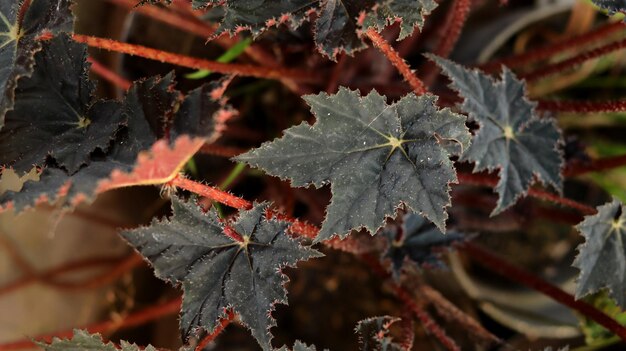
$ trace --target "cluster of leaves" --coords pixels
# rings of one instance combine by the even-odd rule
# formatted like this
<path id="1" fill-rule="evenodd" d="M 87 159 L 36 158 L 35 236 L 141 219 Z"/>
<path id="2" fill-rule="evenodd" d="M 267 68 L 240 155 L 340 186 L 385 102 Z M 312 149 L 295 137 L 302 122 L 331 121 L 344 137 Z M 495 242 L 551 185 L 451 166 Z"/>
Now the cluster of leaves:
<path id="1" fill-rule="evenodd" d="M 0 132 L 0 165 L 11 168 L 20 175 L 35 167 L 44 167 L 38 182 L 27 182 L 21 192 L 7 192 L 0 197 L 1 208 L 14 207 L 19 211 L 43 200 L 53 201 L 63 196 L 68 207 L 91 197 L 95 194 L 118 187 L 142 184 L 159 184 L 176 175 L 182 166 L 203 144 L 216 139 L 220 126 L 233 112 L 223 102 L 212 99 L 213 85 L 205 85 L 184 96 L 172 87 L 175 83 L 173 74 L 145 79 L 132 85 L 123 101 L 103 101 L 94 99 L 95 84 L 88 78 L 89 65 L 85 45 L 74 42 L 68 35 L 60 34 L 45 42 L 35 41 L 41 50 L 34 55 L 31 75 L 20 79 L 15 90 L 14 107 L 6 113 L 4 128 Z M 63 23 L 73 23 L 68 2 L 37 1 L 35 7 L 47 2 L 49 12 L 59 16 L 70 16 Z M 26 18 L 31 11 L 36 11 L 44 23 L 51 15 L 29 7 Z M 55 11 L 56 5 L 65 6 L 60 12 Z M 156 162 L 150 151 L 162 158 Z M 145 157 L 137 159 L 143 151 Z"/>
<path id="2" fill-rule="evenodd" d="M 525 83 L 504 67 L 500 80 L 431 55 L 464 101 L 458 107 L 478 128 L 472 136 L 465 115 L 437 106 L 437 96 L 409 94 L 391 103 L 375 90 L 364 96 L 358 91 L 342 88 L 336 93 L 303 96 L 316 120 L 313 126 L 306 122 L 285 130 L 282 136 L 233 159 L 289 181 L 295 187 L 330 185 L 332 197 L 315 243 L 348 236 L 354 230 L 384 233 L 390 244 L 385 256 L 391 260 L 393 273 L 398 276 L 407 257 L 419 265 L 439 265 L 433 247 L 446 246 L 463 238 L 458 232 L 444 234 L 451 204 L 450 184 L 458 182 L 455 162 L 474 163 L 473 172 L 499 172 L 495 215 L 514 205 L 536 181 L 562 192 L 562 135 L 554 121 L 538 117 L 533 103 L 527 99 Z M 69 0 L 40 0 L 22 4 L 0 4 L 0 61 L 6 64 L 0 72 L 1 97 L 0 164 L 22 175 L 34 166 L 42 169 L 38 182 L 26 182 L 22 191 L 0 194 L 0 206 L 20 211 L 39 202 L 61 199 L 68 207 L 114 187 L 168 183 L 204 143 L 215 140 L 224 121 L 234 113 L 224 102 L 212 98 L 213 85 L 205 85 L 184 95 L 175 89 L 174 74 L 136 81 L 121 101 L 104 101 L 94 98 L 95 84 L 89 80 L 86 47 L 73 41 L 65 32 L 72 32 Z M 232 308 L 266 351 L 272 349 L 270 329 L 276 324 L 271 314 L 277 304 L 287 302 L 283 269 L 322 254 L 287 234 L 288 224 L 268 216 L 269 203 L 256 204 L 233 219 L 222 220 L 213 210 L 205 214 L 197 205 L 172 197 L 172 217 L 135 230 L 122 232 L 122 236 L 150 262 L 159 278 L 181 286 L 184 291 L 180 325 L 185 341 L 202 330 L 212 331 Z M 397 20 L 401 22 L 400 40 L 422 25 L 424 16 L 435 8 L 435 1 L 384 0 L 358 1 L 338 0 L 242 1 L 194 0 L 196 6 L 222 9 L 220 32 L 250 31 L 256 37 L 275 24 L 287 22 L 294 28 L 315 17 L 315 39 L 320 50 L 333 59 L 340 52 L 351 53 L 364 47 L 363 33 L 372 28 L 378 31 Z M 615 199 L 577 226 L 586 239 L 574 264 L 581 271 L 577 289 L 577 298 L 607 288 L 620 307 L 626 308 L 626 216 L 623 205 Z M 389 335 L 389 327 L 395 320 L 389 316 L 365 320 L 357 326 L 364 350 L 403 350 Z M 43 348 L 51 350 L 82 349 L 117 351 L 116 345 L 103 343 L 100 337 L 78 331 L 72 341 L 57 340 Z M 401 225 L 380 230 L 388 219 L 406 212 Z M 315 350 L 298 342 L 293 350 Z M 122 350 L 138 350 L 137 346 L 123 343 Z"/>
<path id="3" fill-rule="evenodd" d="M 105 343 L 99 334 L 91 334 L 82 330 L 74 330 L 74 336 L 70 339 L 63 339 L 55 338 L 48 344 L 40 342 L 36 344 L 46 351 L 138 351 L 142 350 L 151 351 L 157 351 L 154 347 L 150 345 L 144 348 L 140 348 L 135 344 L 131 344 L 122 340 L 119 347 L 112 343 Z M 360 351 L 399 351 L 405 349 L 392 338 L 389 334 L 391 325 L 399 321 L 400 319 L 387 316 L 369 318 L 358 322 L 355 332 L 359 335 L 361 343 Z M 291 351 L 317 351 L 314 345 L 309 346 L 296 339 Z M 286 346 L 284 346 L 277 351 L 290 351 Z"/>
<path id="4" fill-rule="evenodd" d="M 193 5 L 197 8 L 210 7 L 221 14 L 220 27 L 216 34 L 226 33 L 235 34 L 241 31 L 249 31 L 256 37 L 271 27 L 284 23 L 295 29 L 310 17 L 315 17 L 315 40 L 319 51 L 334 60 L 340 52 L 351 54 L 366 47 L 361 37 L 363 32 L 371 28 L 380 31 L 385 27 L 397 21 L 401 21 L 401 31 L 398 41 L 413 33 L 414 28 L 421 28 L 427 15 L 437 7 L 437 3 L 432 0 L 363 0 L 359 1 L 349 0 L 294 0 L 284 1 L 264 0 L 260 1 L 240 0 L 193 0 Z M 139 3 L 154 3 L 159 1 L 151 0 L 144 0 Z"/>

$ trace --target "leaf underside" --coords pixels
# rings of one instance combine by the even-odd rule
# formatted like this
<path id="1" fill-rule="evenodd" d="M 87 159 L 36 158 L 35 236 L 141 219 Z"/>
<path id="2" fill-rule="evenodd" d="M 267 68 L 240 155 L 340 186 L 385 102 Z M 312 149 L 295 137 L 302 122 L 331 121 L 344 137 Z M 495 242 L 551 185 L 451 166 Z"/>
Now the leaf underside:
<path id="1" fill-rule="evenodd" d="M 113 342 L 104 343 L 100 334 L 89 334 L 87 331 L 75 329 L 73 337 L 70 339 L 64 339 L 54 338 L 50 344 L 37 342 L 37 345 L 47 351 L 139 351 L 143 350 L 148 351 L 158 351 L 154 347 L 150 345 L 144 348 L 121 340 L 119 349 Z"/>
<path id="2" fill-rule="evenodd" d="M 334 60 L 339 52 L 350 54 L 367 47 L 360 36 L 360 32 L 369 28 L 375 28 L 380 31 L 386 26 L 392 24 L 396 21 L 401 21 L 401 27 L 400 40 L 412 33 L 415 27 L 421 28 L 425 17 L 438 5 L 432 0 L 286 0 L 282 1 L 268 0 L 253 1 L 249 0 L 227 0 L 223 3 L 213 0 L 193 0 L 194 7 L 204 7 L 208 5 L 223 6 L 224 10 L 224 15 L 217 33 L 227 32 L 233 34 L 243 30 L 248 30 L 256 37 L 272 26 L 286 22 L 293 28 L 297 27 L 313 13 L 317 14 L 315 24 L 315 40 L 319 51 Z"/>
<path id="3" fill-rule="evenodd" d="M 231 110 L 218 101 L 211 99 L 211 90 L 203 86 L 188 93 L 186 97 L 173 88 L 175 84 L 173 73 L 163 77 L 154 77 L 135 82 L 119 107 L 124 123 L 109 142 L 105 152 L 90 154 L 87 163 L 71 174 L 57 162 L 48 162 L 42 172 L 39 181 L 27 181 L 20 192 L 6 192 L 0 196 L 1 209 L 12 207 L 19 211 L 42 202 L 52 202 L 64 196 L 64 206 L 71 207 L 82 201 L 91 199 L 96 193 L 123 186 L 160 184 L 172 178 L 193 155 L 201 145 L 201 141 L 211 142 L 218 137 L 219 119 L 232 114 Z M 84 47 L 66 38 L 55 38 L 49 43 L 69 50 L 63 55 L 56 55 L 52 57 L 71 57 L 71 52 L 84 52 Z M 74 101 L 82 96 L 82 89 L 63 90 L 68 96 L 74 91 Z M 15 133 L 20 132 L 8 128 L 2 133 Z M 36 121 L 38 130 L 45 121 Z M 94 106 L 107 104 L 112 102 L 97 102 Z M 103 115 L 103 123 L 112 116 Z M 170 139 L 164 138 L 168 129 Z M 78 141 L 71 145 L 74 149 L 76 144 L 85 141 Z M 13 113 L 21 112 L 17 108 Z"/>
<path id="4" fill-rule="evenodd" d="M 288 278 L 279 270 L 287 266 L 295 266 L 297 262 L 321 256 L 317 251 L 302 246 L 295 240 L 284 234 L 288 224 L 264 218 L 268 205 L 255 205 L 253 209 L 240 212 L 238 219 L 228 225 L 243 238 L 243 243 L 224 234 L 224 226 L 214 212 L 204 214 L 197 205 L 172 198 L 173 214 L 171 220 L 160 222 L 154 221 L 151 226 L 126 232 L 122 234 L 153 266 L 157 277 L 181 285 L 184 291 L 180 320 L 181 331 L 186 339 L 199 329 L 212 331 L 227 308 L 233 308 L 240 316 L 243 323 L 250 328 L 253 335 L 265 350 L 271 349 L 269 329 L 276 324 L 270 314 L 276 303 L 286 303 L 287 299 L 284 286 Z"/>
<path id="5" fill-rule="evenodd" d="M 333 196 L 316 242 L 336 236 L 345 237 L 351 230 L 363 227 L 375 234 L 387 217 L 393 216 L 402 202 L 416 212 L 422 214 L 444 231 L 447 214 L 445 209 L 450 203 L 449 184 L 456 181 L 456 173 L 449 156 L 458 154 L 469 145 L 470 135 L 465 125 L 465 118 L 446 109 L 438 110 L 435 106 L 436 97 L 431 95 L 417 96 L 410 94 L 391 105 L 375 91 L 364 97 L 357 92 L 342 88 L 334 95 L 321 94 L 304 96 L 317 120 L 313 126 L 304 123 L 286 130 L 283 137 L 235 158 L 240 161 L 262 169 L 272 175 L 291 180 L 293 186 L 300 187 L 313 184 L 318 188 L 330 182 Z M 444 140 L 451 140 L 455 143 L 439 143 Z"/>
<path id="6" fill-rule="evenodd" d="M 452 62 L 432 55 L 427 55 L 439 65 L 451 80 L 451 85 L 464 99 L 461 109 L 480 125 L 472 144 L 462 157 L 462 161 L 474 162 L 474 172 L 499 170 L 500 179 L 495 189 L 499 196 L 496 207 L 491 214 L 496 215 L 514 204 L 521 197 L 525 195 L 536 178 L 542 183 L 554 187 L 557 191 L 562 192 L 563 182 L 561 172 L 564 162 L 562 154 L 559 147 L 562 143 L 562 135 L 554 120 L 539 119 L 535 112 L 535 105 L 526 98 L 525 82 L 519 80 L 511 71 L 504 67 L 500 81 L 494 81 L 487 75 L 475 70 L 470 70 Z"/>
<path id="7" fill-rule="evenodd" d="M 626 208 L 619 200 L 615 199 L 613 201 L 597 208 L 599 213 L 587 217 L 580 223 L 576 227 L 586 240 L 579 247 L 579 253 L 572 265 L 581 270 L 577 281 L 576 296 L 578 298 L 607 288 L 610 295 L 622 309 L 626 309 Z"/>
<path id="8" fill-rule="evenodd" d="M 408 213 L 403 218 L 401 228 L 396 225 L 390 225 L 382 230 L 383 233 L 387 238 L 389 245 L 383 257 L 391 260 L 393 272 L 395 277 L 399 277 L 402 267 L 407 259 L 419 266 L 426 266 L 438 268 L 445 266 L 439 256 L 433 249 L 438 248 L 449 247 L 452 243 L 457 242 L 463 239 L 462 235 L 458 233 L 452 232 L 445 234 L 434 225 L 423 217 L 412 213 Z"/>
<path id="9" fill-rule="evenodd" d="M 20 10 L 21 2 L 16 0 L 5 0 L 0 2 L 0 130 L 4 125 L 4 117 L 7 111 L 13 108 L 15 96 L 15 90 L 19 77 L 28 77 L 32 73 L 34 64 L 33 55 L 39 50 L 41 45 L 37 37 L 44 32 L 55 34 L 72 31 L 74 20 L 70 8 L 72 0 L 42 0 L 32 1 L 29 7 L 25 12 L 21 28 L 18 25 L 18 14 Z"/>

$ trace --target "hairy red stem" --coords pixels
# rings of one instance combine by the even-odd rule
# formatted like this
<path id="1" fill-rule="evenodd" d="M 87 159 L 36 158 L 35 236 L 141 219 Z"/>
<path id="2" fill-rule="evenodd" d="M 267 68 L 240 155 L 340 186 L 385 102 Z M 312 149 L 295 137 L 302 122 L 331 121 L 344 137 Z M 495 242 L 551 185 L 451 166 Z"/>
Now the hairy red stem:
<path id="1" fill-rule="evenodd" d="M 405 60 L 401 58 L 397 52 L 380 34 L 373 29 L 368 29 L 366 34 L 372 42 L 389 60 L 398 70 L 403 77 L 410 85 L 414 92 L 418 95 L 424 94 L 427 90 L 424 84 L 413 72 L 408 65 Z"/>
<path id="2" fill-rule="evenodd" d="M 576 176 L 581 175 L 587 173 L 608 170 L 620 167 L 626 166 L 626 155 L 618 155 L 620 156 L 609 157 L 593 160 L 589 163 L 582 163 L 578 162 L 568 166 L 565 170 L 564 173 L 565 176 Z"/>
<path id="3" fill-rule="evenodd" d="M 450 13 L 452 17 L 450 19 L 444 35 L 438 46 L 434 51 L 437 56 L 448 57 L 452 51 L 459 38 L 470 11 L 471 7 L 471 0 L 455 0 Z"/>
<path id="4" fill-rule="evenodd" d="M 438 339 L 449 351 L 460 351 L 459 347 L 431 317 L 414 301 L 414 297 L 405 289 L 400 285 L 392 281 L 388 281 L 388 282 L 395 294 L 421 322 L 425 329 Z M 364 254 L 360 256 L 380 278 L 387 279 L 389 278 L 389 274 L 382 266 L 377 258 L 369 254 Z"/>
<path id="5" fill-rule="evenodd" d="M 548 65 L 521 76 L 521 78 L 525 79 L 528 81 L 533 81 L 556 74 L 566 69 L 583 63 L 589 60 L 597 58 L 621 49 L 626 48 L 626 39 L 622 39 L 599 47 L 595 49 L 584 52 L 567 59 L 560 62 Z"/>
<path id="6" fill-rule="evenodd" d="M 252 203 L 246 200 L 219 189 L 205 185 L 183 177 L 177 176 L 169 183 L 172 185 L 192 192 L 237 209 L 252 209 Z"/>
<path id="7" fill-rule="evenodd" d="M 225 74 L 237 74 L 237 75 L 279 80 L 288 79 L 299 81 L 314 82 L 320 80 L 320 74 L 301 70 L 278 67 L 263 67 L 248 65 L 229 63 L 221 63 L 187 56 L 155 49 L 139 45 L 125 43 L 109 39 L 90 36 L 79 34 L 74 34 L 73 37 L 75 41 L 86 44 L 93 47 L 137 56 L 171 64 L 194 69 L 203 69 Z"/>
<path id="8" fill-rule="evenodd" d="M 434 336 L 444 347 L 450 351 L 461 351 L 461 350 L 454 340 L 449 337 L 446 333 L 432 318 L 429 314 L 418 306 L 413 300 L 408 292 L 394 283 L 392 287 L 397 296 L 401 299 L 405 306 L 415 314 L 420 321 L 425 330 Z"/>
<path id="9" fill-rule="evenodd" d="M 513 265 L 489 251 L 476 244 L 470 242 L 459 245 L 459 248 L 470 255 L 472 259 L 479 263 L 486 268 L 506 278 L 524 285 L 542 293 L 550 297 L 556 301 L 577 311 L 601 325 L 622 339 L 626 341 L 626 328 L 591 305 L 583 301 L 576 300 L 573 296 L 548 282 L 528 272 Z"/>
<path id="10" fill-rule="evenodd" d="M 102 64 L 91 57 L 88 57 L 87 60 L 91 65 L 91 71 L 111 83 L 115 86 L 123 90 L 128 90 L 132 84 L 130 81 L 124 78 L 118 74 Z"/>
<path id="11" fill-rule="evenodd" d="M 195 351 L 201 351 L 212 341 L 234 320 L 235 316 L 234 312 L 231 310 L 229 310 L 225 318 L 220 319 L 219 323 L 212 332 L 204 337 L 198 344 L 195 348 Z"/>
<path id="12" fill-rule="evenodd" d="M 591 101 L 569 101 L 547 100 L 536 100 L 538 103 L 538 109 L 556 112 L 590 113 L 613 112 L 622 112 L 626 111 L 626 100 L 606 101 L 597 102 Z"/>
<path id="13" fill-rule="evenodd" d="M 32 340 L 49 343 L 53 337 L 64 338 L 71 338 L 73 334 L 73 329 L 84 329 L 91 333 L 106 333 L 118 330 L 126 329 L 141 325 L 165 316 L 177 313 L 180 309 L 182 299 L 179 297 L 158 305 L 149 307 L 139 311 L 130 314 L 122 320 L 109 320 L 58 332 L 42 334 L 33 337 L 26 338 L 22 340 L 0 344 L 0 351 L 19 350 L 33 348 L 35 345 Z"/>
<path id="14" fill-rule="evenodd" d="M 17 23 L 18 28 L 22 29 L 22 25 L 24 17 L 27 11 L 31 4 L 32 0 L 24 0 L 20 5 L 18 12 Z"/>
<path id="15" fill-rule="evenodd" d="M 132 255 L 131 256 L 122 258 L 116 257 L 92 258 L 66 263 L 57 267 L 35 274 L 31 274 L 0 287 L 0 295 L 6 294 L 28 285 L 39 282 L 57 288 L 66 286 L 71 283 L 75 288 L 87 286 L 91 287 L 94 281 L 98 280 L 101 285 L 110 281 L 138 264 L 135 260 L 140 256 Z M 116 265 L 113 269 L 108 272 L 114 271 L 118 274 L 112 274 L 103 280 L 103 275 L 89 279 L 83 282 L 69 283 L 58 282 L 57 277 L 67 273 L 71 273 L 77 271 L 92 269 L 111 265 Z M 124 266 L 124 270 L 119 268 Z"/>
<path id="16" fill-rule="evenodd" d="M 179 29 L 200 36 L 198 37 L 208 38 L 213 36 L 215 32 L 215 28 L 195 18 L 188 18 L 176 13 L 160 7 L 147 5 L 140 6 L 136 6 L 137 1 L 127 0 L 105 0 L 130 11 L 134 11 Z"/>
<path id="17" fill-rule="evenodd" d="M 535 198 L 548 201 L 575 209 L 586 215 L 590 214 L 594 214 L 598 211 L 594 208 L 573 200 L 556 195 L 540 189 L 530 188 L 528 192 L 528 195 Z M 492 187 L 492 188 L 496 186 L 498 181 L 497 177 L 492 175 L 463 173 L 459 172 L 457 175 L 460 182 L 462 183 L 485 186 Z"/>
<path id="18" fill-rule="evenodd" d="M 612 22 L 603 25 L 593 30 L 578 36 L 572 37 L 557 43 L 552 43 L 536 49 L 520 54 L 498 59 L 479 65 L 479 68 L 487 72 L 492 72 L 500 69 L 501 66 L 504 65 L 510 68 L 516 68 L 550 58 L 564 51 L 580 48 L 588 44 L 594 43 L 605 38 L 615 32 L 626 29 L 626 25 L 621 22 Z"/>
<path id="19" fill-rule="evenodd" d="M 207 154 L 222 157 L 230 158 L 238 155 L 243 153 L 248 150 L 240 148 L 227 146 L 216 144 L 205 144 L 199 151 L 199 153 Z"/>

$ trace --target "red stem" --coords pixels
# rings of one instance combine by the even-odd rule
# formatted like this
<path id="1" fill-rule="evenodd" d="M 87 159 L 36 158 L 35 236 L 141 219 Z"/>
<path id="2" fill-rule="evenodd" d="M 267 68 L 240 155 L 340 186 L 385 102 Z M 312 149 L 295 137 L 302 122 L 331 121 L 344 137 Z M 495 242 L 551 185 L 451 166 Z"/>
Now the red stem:
<path id="1" fill-rule="evenodd" d="M 170 185 L 184 189 L 213 200 L 237 209 L 252 209 L 252 203 L 246 200 L 233 195 L 225 191 L 212 187 L 178 176 L 171 181 Z"/>
<path id="2" fill-rule="evenodd" d="M 132 84 L 130 81 L 124 78 L 118 74 L 102 64 L 91 57 L 88 57 L 87 60 L 91 65 L 91 71 L 111 83 L 115 86 L 123 90 L 128 90 Z"/>
<path id="3" fill-rule="evenodd" d="M 109 320 L 79 327 L 76 329 L 85 329 L 90 333 L 106 333 L 114 331 L 126 329 L 141 325 L 168 315 L 175 314 L 180 310 L 181 298 L 179 297 L 158 305 L 149 307 L 139 311 L 130 314 L 121 320 Z M 0 351 L 19 350 L 33 348 L 35 345 L 32 340 L 43 342 L 50 343 L 53 337 L 64 338 L 72 338 L 74 328 L 71 329 L 52 333 L 41 334 L 33 337 L 26 338 L 22 340 L 0 344 Z"/>
<path id="4" fill-rule="evenodd" d="M 234 320 L 235 316 L 234 312 L 231 310 L 229 310 L 226 317 L 221 319 L 219 323 L 215 329 L 209 334 L 204 337 L 198 344 L 195 349 L 195 351 L 201 351 L 212 341 Z"/>
<path id="5" fill-rule="evenodd" d="M 563 61 L 545 66 L 541 68 L 521 76 L 528 81 L 534 81 L 560 72 L 566 69 L 583 63 L 587 61 L 610 53 L 614 51 L 626 48 L 626 39 L 621 39 L 621 40 L 604 45 L 592 50 L 581 53 Z"/>
<path id="6" fill-rule="evenodd" d="M 613 112 L 622 112 L 626 111 L 626 100 L 606 101 L 597 102 L 591 101 L 568 101 L 546 100 L 537 100 L 538 104 L 538 109 L 556 112 L 590 113 Z"/>
<path id="7" fill-rule="evenodd" d="M 137 1 L 130 0 L 105 0 L 130 11 L 134 11 L 187 32 L 206 38 L 212 37 L 216 30 L 211 26 L 194 18 L 188 18 L 176 13 L 160 7 L 147 5 L 140 6 L 136 6 Z"/>
<path id="8" fill-rule="evenodd" d="M 597 213 L 596 209 L 576 201 L 553 194 L 546 191 L 534 188 L 529 188 L 528 195 L 535 198 L 548 201 L 565 206 L 579 210 L 582 213 L 587 215 Z M 496 176 L 485 174 L 472 174 L 459 172 L 457 175 L 460 182 L 462 183 L 492 187 L 496 187 L 498 180 Z"/>
<path id="9" fill-rule="evenodd" d="M 445 31 L 444 35 L 438 46 L 434 51 L 437 56 L 448 57 L 452 51 L 459 38 L 471 8 L 471 0 L 455 0 L 451 12 L 452 17 L 449 22 L 449 26 Z"/>
<path id="10" fill-rule="evenodd" d="M 452 51 L 460 36 L 463 27 L 469 14 L 471 7 L 471 0 L 455 0 L 448 13 L 440 33 L 440 39 L 438 45 L 433 51 L 434 54 L 443 57 L 448 57 Z M 440 69 L 435 63 L 430 60 L 428 60 L 422 67 L 423 78 L 425 83 L 430 86 L 440 73 Z"/>
<path id="11" fill-rule="evenodd" d="M 622 339 L 626 341 L 626 328 L 591 305 L 583 301 L 578 301 L 571 295 L 548 282 L 528 272 L 513 265 L 487 250 L 476 244 L 467 241 L 466 243 L 459 245 L 460 249 L 469 254 L 474 260 L 490 270 L 512 281 L 517 282 L 542 293 L 550 297 L 556 301 L 577 311 L 601 325 Z"/>
<path id="12" fill-rule="evenodd" d="M 40 277 L 41 281 L 60 289 L 72 291 L 74 290 L 93 289 L 106 285 L 114 281 L 124 274 L 143 263 L 143 259 L 140 255 L 134 254 L 121 261 L 113 268 L 103 273 L 83 281 L 75 282 L 66 282 L 51 280 L 46 277 Z"/>
<path id="13" fill-rule="evenodd" d="M 402 59 L 392 46 L 377 32 L 373 29 L 368 29 L 366 34 L 372 42 L 389 60 L 398 70 L 405 80 L 409 83 L 413 90 L 418 95 L 423 95 L 427 90 L 423 83 L 412 71 L 404 59 Z"/>
<path id="14" fill-rule="evenodd" d="M 225 74 L 237 74 L 237 75 L 279 80 L 288 79 L 299 81 L 314 82 L 320 80 L 320 74 L 301 70 L 278 67 L 263 67 L 248 65 L 229 63 L 221 63 L 187 56 L 155 49 L 139 45 L 125 43 L 109 39 L 90 36 L 79 34 L 74 34 L 73 37 L 75 41 L 86 44 L 92 47 L 133 55 L 145 58 L 180 66 L 195 69 L 204 69 Z"/>
<path id="15" fill-rule="evenodd" d="M 32 0 L 24 0 L 21 4 L 19 9 L 17 21 L 17 25 L 21 30 L 22 26 L 23 20 L 26 13 L 31 4 Z"/>
<path id="16" fill-rule="evenodd" d="M 564 51 L 580 48 L 588 44 L 594 43 L 605 38 L 613 33 L 626 28 L 625 24 L 621 22 L 612 22 L 601 26 L 591 31 L 575 37 L 564 40 L 559 43 L 553 43 L 528 52 L 499 59 L 478 66 L 483 70 L 487 72 L 492 72 L 500 69 L 502 64 L 510 68 L 516 68 L 550 58 Z"/>
<path id="17" fill-rule="evenodd" d="M 460 348 L 456 344 L 434 320 L 414 301 L 414 297 L 405 289 L 400 285 L 390 280 L 389 283 L 396 296 L 403 302 L 408 309 L 414 313 L 421 322 L 425 329 L 433 335 L 450 351 L 460 351 Z M 380 278 L 387 279 L 389 278 L 389 274 L 382 266 L 377 258 L 369 254 L 364 254 L 360 256 Z"/>
<path id="18" fill-rule="evenodd" d="M 595 172 L 613 169 L 619 167 L 626 166 L 626 155 L 618 155 L 620 156 L 608 157 L 594 160 L 587 164 L 576 163 L 571 165 L 565 169 L 564 174 L 566 176 L 576 176 L 581 175 L 586 173 Z"/>
<path id="19" fill-rule="evenodd" d="M 227 146 L 216 144 L 205 144 L 199 151 L 200 153 L 207 154 L 215 156 L 230 158 L 238 155 L 243 153 L 248 150 L 240 148 Z"/>

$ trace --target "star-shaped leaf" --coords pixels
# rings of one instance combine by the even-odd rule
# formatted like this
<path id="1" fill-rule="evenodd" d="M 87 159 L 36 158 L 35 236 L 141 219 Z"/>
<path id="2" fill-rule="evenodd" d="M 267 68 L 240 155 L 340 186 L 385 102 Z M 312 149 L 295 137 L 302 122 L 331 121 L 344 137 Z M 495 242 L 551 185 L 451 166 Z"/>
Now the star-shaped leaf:
<path id="1" fill-rule="evenodd" d="M 394 342 L 392 338 L 389 334 L 391 325 L 401 320 L 400 319 L 388 316 L 382 316 L 380 317 L 376 317 L 368 318 L 359 322 L 356 327 L 355 331 L 359 334 L 360 348 L 361 351 L 401 351 L 405 349 L 402 346 Z"/>
<path id="2" fill-rule="evenodd" d="M 84 164 L 88 162 L 91 152 L 98 148 L 106 150 L 115 133 L 123 122 L 122 110 L 119 103 L 112 101 L 94 101 L 95 84 L 89 80 L 86 46 L 75 42 L 66 35 L 61 35 L 44 44 L 42 49 L 35 57 L 35 70 L 31 76 L 20 79 L 16 93 L 15 108 L 6 115 L 6 127 L 0 132 L 0 163 L 10 166 L 20 173 L 28 171 L 35 165 L 42 165 L 48 156 L 54 158 L 59 165 L 67 170 L 70 174 L 75 172 Z"/>
<path id="3" fill-rule="evenodd" d="M 579 253 L 572 265 L 580 269 L 580 274 L 577 282 L 576 297 L 580 298 L 588 294 L 607 288 L 610 295 L 622 309 L 626 309 L 626 208 L 619 200 L 615 199 L 613 201 L 597 208 L 598 213 L 587 217 L 580 223 L 576 227 L 585 238 L 585 243 L 579 246 Z"/>
<path id="4" fill-rule="evenodd" d="M 287 266 L 295 266 L 297 262 L 321 256 L 317 251 L 304 247 L 285 233 L 288 224 L 265 218 L 266 204 L 255 205 L 253 209 L 241 212 L 237 220 L 227 224 L 222 223 L 214 212 L 204 214 L 198 206 L 173 198 L 173 215 L 171 219 L 163 222 L 154 221 L 151 226 L 126 232 L 121 234 L 149 260 L 159 278 L 182 285 L 184 292 L 180 321 L 180 326 L 184 336 L 188 337 L 198 329 L 213 330 L 226 308 L 233 308 L 240 316 L 242 322 L 249 327 L 253 335 L 265 350 L 271 349 L 269 329 L 276 324 L 270 314 L 276 303 L 287 303 L 286 291 L 283 286 L 288 280 L 280 270 Z"/>
<path id="5" fill-rule="evenodd" d="M 53 338 L 52 342 L 48 344 L 38 342 L 37 345 L 47 351 L 139 351 L 143 350 L 148 351 L 157 351 L 154 347 L 150 345 L 144 348 L 141 348 L 135 344 L 132 344 L 121 340 L 119 349 L 113 342 L 104 343 L 100 334 L 89 334 L 87 331 L 75 329 L 72 339 L 65 339 Z"/>
<path id="6" fill-rule="evenodd" d="M 440 267 L 443 265 L 437 253 L 433 252 L 433 248 L 446 247 L 464 238 L 460 233 L 453 232 L 445 234 L 433 224 L 422 216 L 412 213 L 408 213 L 403 217 L 401 226 L 395 224 L 389 225 L 381 231 L 387 238 L 389 245 L 383 257 L 391 260 L 394 276 L 399 277 L 404 262 L 408 259 L 419 266 L 426 265 L 424 266 Z"/>
<path id="7" fill-rule="evenodd" d="M 562 143 L 562 134 L 553 120 L 539 119 L 535 112 L 535 105 L 526 98 L 526 90 L 524 82 L 520 80 L 504 66 L 501 80 L 496 82 L 486 75 L 476 70 L 470 70 L 450 61 L 429 55 L 452 81 L 451 85 L 465 99 L 461 107 L 480 127 L 470 147 L 463 156 L 462 160 L 475 162 L 474 172 L 499 170 L 500 178 L 495 190 L 500 195 L 492 215 L 498 214 L 514 204 L 519 198 L 527 193 L 535 178 L 544 184 L 549 184 L 561 193 L 563 184 L 561 172 L 564 162 L 562 154 L 559 147 Z"/>
<path id="8" fill-rule="evenodd" d="M 282 1 L 266 0 L 227 0 L 223 2 L 212 0 L 194 0 L 193 4 L 197 7 L 204 7 L 208 5 L 223 6 L 224 14 L 218 33 L 227 32 L 233 34 L 243 30 L 249 30 L 253 35 L 258 36 L 268 28 L 280 23 L 288 22 L 294 28 L 298 26 L 313 13 L 318 14 L 314 23 L 315 31 L 315 39 L 319 51 L 334 60 L 339 52 L 351 54 L 358 50 L 366 47 L 359 34 L 363 29 L 374 27 L 380 30 L 398 20 L 402 22 L 400 39 L 404 38 L 413 32 L 413 27 L 422 27 L 425 17 L 437 6 L 433 0 L 286 0 Z"/>
<path id="9" fill-rule="evenodd" d="M 447 216 L 445 209 L 450 203 L 449 184 L 456 181 L 456 174 L 449 156 L 461 154 L 461 150 L 469 146 L 470 135 L 465 125 L 465 118 L 446 109 L 438 110 L 435 106 L 436 97 L 431 95 L 417 96 L 410 94 L 391 105 L 375 91 L 364 97 L 357 92 L 343 88 L 335 95 L 322 94 L 305 96 L 317 120 L 313 126 L 304 123 L 286 130 L 283 137 L 235 158 L 274 175 L 291 180 L 293 186 L 301 187 L 311 184 L 320 187 L 330 182 L 333 196 L 317 241 L 325 240 L 335 235 L 344 237 L 353 229 L 364 227 L 373 234 L 382 226 L 386 217 L 392 217 L 402 202 L 414 211 L 422 214 L 443 230 Z"/>
<path id="10" fill-rule="evenodd" d="M 62 32 L 68 32 L 72 30 L 74 20 L 70 8 L 72 0 L 41 0 L 26 2 L 15 0 L 2 0 L 0 4 L 0 130 L 3 126 L 5 113 L 13 108 L 15 88 L 20 77 L 29 76 L 32 72 L 34 63 L 33 56 L 40 48 L 40 41 L 36 38 L 43 33 L 56 34 Z M 24 17 L 20 27 L 18 17 L 23 3 L 30 6 L 24 11 Z"/>

